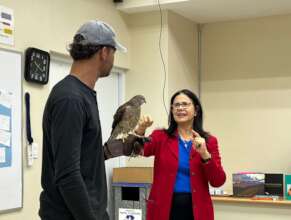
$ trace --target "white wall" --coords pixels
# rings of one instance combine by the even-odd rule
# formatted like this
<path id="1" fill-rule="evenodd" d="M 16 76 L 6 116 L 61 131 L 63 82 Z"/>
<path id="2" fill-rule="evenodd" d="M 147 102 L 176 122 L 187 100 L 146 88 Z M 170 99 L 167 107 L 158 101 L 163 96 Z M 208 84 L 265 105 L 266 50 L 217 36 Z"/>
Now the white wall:
<path id="1" fill-rule="evenodd" d="M 141 94 L 145 96 L 147 103 L 142 106 L 142 114 L 151 115 L 154 121 L 152 128 L 148 132 L 153 128 L 165 126 L 167 123 L 167 115 L 165 112 L 163 102 L 163 86 L 165 82 L 165 99 L 167 105 L 168 95 L 168 80 L 164 81 L 164 75 L 162 63 L 159 50 L 160 18 L 160 14 L 157 12 L 146 13 L 134 14 L 126 16 L 126 20 L 129 28 L 130 29 L 132 54 L 131 59 L 131 67 L 126 76 L 126 100 L 137 94 Z M 168 36 L 167 17 L 167 13 L 164 11 L 164 21 L 161 48 L 164 56 L 166 72 L 168 72 Z M 126 162 L 128 166 L 152 166 L 153 160 L 150 158 L 132 158 Z"/>
<path id="2" fill-rule="evenodd" d="M 224 187 L 228 192 L 232 193 L 232 173 L 243 171 L 248 171 L 277 173 L 291 173 L 290 147 L 291 143 L 290 126 L 291 116 L 291 67 L 290 63 L 291 49 L 290 41 L 291 37 L 291 15 L 286 16 L 278 16 L 231 22 L 224 22 L 208 24 L 203 27 L 202 38 L 202 63 L 202 102 L 205 112 L 205 127 L 211 132 L 218 137 L 224 167 L 227 173 L 227 182 Z M 270 206 L 264 208 L 260 205 L 248 204 L 242 205 L 216 202 L 216 212 L 217 220 L 227 219 L 282 220 L 290 219 L 291 213 L 290 207 Z"/>
<path id="3" fill-rule="evenodd" d="M 197 25 L 189 20 L 181 16 L 169 11 L 163 11 L 163 20 L 161 44 L 161 49 L 163 56 L 165 67 L 165 73 L 160 52 L 159 44 L 160 30 L 160 12 L 152 12 L 129 15 L 126 19 L 130 28 L 132 53 L 131 60 L 131 68 L 126 76 L 126 95 L 128 98 L 138 93 L 145 95 L 147 102 L 143 108 L 143 114 L 151 115 L 154 121 L 153 125 L 146 133 L 150 133 L 153 129 L 158 128 L 167 127 L 168 117 L 165 108 L 169 111 L 169 100 L 176 91 L 186 88 L 196 92 L 198 91 L 197 72 Z M 153 162 L 152 158 L 131 159 L 127 164 L 129 166 L 153 166 Z M 163 98 L 163 91 L 164 93 L 164 101 Z"/>
<path id="4" fill-rule="evenodd" d="M 198 64 L 197 66 L 198 58 L 198 47 L 198 37 L 197 24 L 179 15 L 169 11 L 168 15 L 169 37 L 168 45 L 169 49 L 168 55 L 169 61 L 168 60 L 169 68 L 168 66 L 169 88 L 169 98 L 177 91 L 183 89 L 189 89 L 198 95 Z"/>

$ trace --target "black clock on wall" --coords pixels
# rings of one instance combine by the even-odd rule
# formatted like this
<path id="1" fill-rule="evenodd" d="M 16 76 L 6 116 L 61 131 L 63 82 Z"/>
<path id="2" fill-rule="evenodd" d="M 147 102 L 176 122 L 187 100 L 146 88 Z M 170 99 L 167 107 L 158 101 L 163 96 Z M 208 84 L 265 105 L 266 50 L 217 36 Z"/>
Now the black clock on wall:
<path id="1" fill-rule="evenodd" d="M 29 47 L 25 52 L 25 79 L 30 82 L 33 82 L 41 84 L 45 84 L 48 82 L 49 76 L 50 56 L 51 55 L 47 52 L 36 48 Z"/>

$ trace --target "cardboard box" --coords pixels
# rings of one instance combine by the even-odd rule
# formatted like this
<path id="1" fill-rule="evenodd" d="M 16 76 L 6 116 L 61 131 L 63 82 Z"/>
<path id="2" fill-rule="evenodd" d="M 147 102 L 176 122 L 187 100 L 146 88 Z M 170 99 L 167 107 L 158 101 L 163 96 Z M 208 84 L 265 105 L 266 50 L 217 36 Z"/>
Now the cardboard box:
<path id="1" fill-rule="evenodd" d="M 120 168 L 113 168 L 113 181 L 114 183 L 118 182 L 133 183 L 152 183 L 153 179 L 153 168 L 151 167 L 124 167 Z"/>

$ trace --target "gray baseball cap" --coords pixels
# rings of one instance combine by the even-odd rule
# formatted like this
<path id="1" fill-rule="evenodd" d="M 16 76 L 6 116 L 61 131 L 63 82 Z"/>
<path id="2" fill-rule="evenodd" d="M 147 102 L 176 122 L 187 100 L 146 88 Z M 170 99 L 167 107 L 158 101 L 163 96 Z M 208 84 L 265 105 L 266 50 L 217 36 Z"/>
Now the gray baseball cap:
<path id="1" fill-rule="evenodd" d="M 121 45 L 116 39 L 116 35 L 114 29 L 109 25 L 102 21 L 96 20 L 91 20 L 82 25 L 77 32 L 75 36 L 77 35 L 81 35 L 84 39 L 83 39 L 77 43 L 79 43 L 84 45 L 88 44 L 101 45 L 106 45 L 114 47 L 115 49 L 124 53 L 127 52 L 127 48 Z"/>

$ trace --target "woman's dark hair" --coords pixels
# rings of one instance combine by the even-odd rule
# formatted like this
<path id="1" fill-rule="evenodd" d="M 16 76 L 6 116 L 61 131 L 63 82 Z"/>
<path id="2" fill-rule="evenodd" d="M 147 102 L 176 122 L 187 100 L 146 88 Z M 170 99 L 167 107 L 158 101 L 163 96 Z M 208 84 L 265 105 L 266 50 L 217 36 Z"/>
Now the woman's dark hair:
<path id="1" fill-rule="evenodd" d="M 195 118 L 193 122 L 192 128 L 201 135 L 201 137 L 205 138 L 207 140 L 209 133 L 203 130 L 203 113 L 201 104 L 198 98 L 194 93 L 189 90 L 185 89 L 177 91 L 171 98 L 170 107 L 171 109 L 174 101 L 174 100 L 178 95 L 183 94 L 185 95 L 192 100 L 193 105 L 195 106 L 196 114 Z M 170 136 L 174 136 L 177 128 L 177 124 L 174 118 L 172 111 L 170 111 L 168 119 L 168 124 L 169 126 L 166 130 L 165 128 L 166 133 Z"/>
<path id="2" fill-rule="evenodd" d="M 84 39 L 82 35 L 78 34 L 74 36 L 73 44 L 72 42 L 69 46 L 69 52 L 74 61 L 85 59 L 89 59 L 90 58 L 96 53 L 104 46 L 99 45 L 87 44 L 81 44 L 81 43 Z"/>

